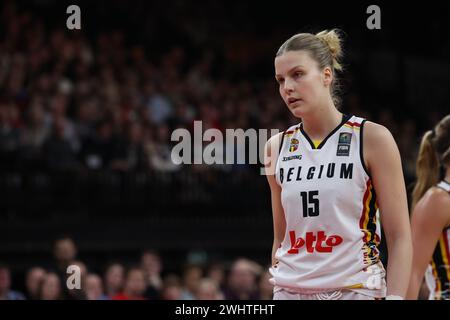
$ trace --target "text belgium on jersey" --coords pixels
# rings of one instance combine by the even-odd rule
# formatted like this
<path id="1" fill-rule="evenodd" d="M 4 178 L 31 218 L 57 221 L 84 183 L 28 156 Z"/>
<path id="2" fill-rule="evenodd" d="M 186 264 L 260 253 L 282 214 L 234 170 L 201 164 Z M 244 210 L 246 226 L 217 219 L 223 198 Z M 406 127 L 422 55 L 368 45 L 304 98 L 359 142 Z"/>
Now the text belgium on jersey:
<path id="1" fill-rule="evenodd" d="M 315 179 L 330 178 L 334 178 L 337 173 L 336 167 L 336 163 L 329 163 L 328 165 L 312 166 L 304 170 L 302 166 L 292 167 L 288 169 L 280 168 L 279 171 L 280 182 L 283 183 L 286 178 L 286 183 L 294 181 L 300 181 L 304 179 L 309 180 Z M 352 179 L 353 173 L 353 163 L 342 163 L 338 169 L 339 170 L 338 174 L 340 179 Z"/>

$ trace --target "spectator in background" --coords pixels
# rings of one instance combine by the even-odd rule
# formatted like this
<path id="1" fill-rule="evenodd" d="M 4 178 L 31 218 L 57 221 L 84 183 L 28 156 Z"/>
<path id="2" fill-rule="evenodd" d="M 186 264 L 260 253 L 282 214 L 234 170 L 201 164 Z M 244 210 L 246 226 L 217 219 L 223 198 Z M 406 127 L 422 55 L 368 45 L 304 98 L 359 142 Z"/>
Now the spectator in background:
<path id="1" fill-rule="evenodd" d="M 194 111 L 192 107 L 185 102 L 183 100 L 182 102 L 178 102 L 175 107 L 175 113 L 167 120 L 167 124 L 169 127 L 170 132 L 171 132 L 179 128 L 182 128 L 189 129 L 191 125 L 194 118 Z"/>
<path id="2" fill-rule="evenodd" d="M 198 300 L 222 300 L 225 298 L 224 297 L 216 281 L 213 280 L 208 278 L 204 278 L 199 281 L 195 295 L 195 299 Z"/>
<path id="3" fill-rule="evenodd" d="M 99 117 L 100 117 L 99 113 L 100 109 L 99 107 L 98 98 L 92 97 L 90 98 L 80 98 L 76 99 L 76 112 L 75 127 L 80 143 L 87 140 L 90 136 L 94 134 L 96 121 L 98 121 Z"/>
<path id="4" fill-rule="evenodd" d="M 123 171 L 133 171 L 146 169 L 148 165 L 143 145 L 143 137 L 144 133 L 142 125 L 138 122 L 133 122 L 128 125 L 126 137 L 120 141 L 117 145 L 115 149 L 114 158 L 111 164 L 111 168 L 116 170 Z"/>
<path id="5" fill-rule="evenodd" d="M 274 287 L 273 286 L 269 281 L 271 277 L 270 272 L 269 274 L 268 268 L 261 276 L 259 280 L 258 287 L 259 285 L 259 300 L 272 300 L 273 298 L 273 291 Z"/>
<path id="6" fill-rule="evenodd" d="M 228 277 L 228 281 L 227 286 L 224 291 L 225 299 L 228 300 L 255 300 L 258 298 L 258 294 L 257 285 L 256 281 L 261 272 L 261 267 L 254 262 L 248 259 L 243 258 L 239 258 L 232 264 L 230 272 Z"/>
<path id="7" fill-rule="evenodd" d="M 105 293 L 108 298 L 111 299 L 119 294 L 123 290 L 124 284 L 124 273 L 125 271 L 123 265 L 116 263 L 112 263 L 107 267 L 104 275 Z"/>
<path id="8" fill-rule="evenodd" d="M 213 262 L 215 263 L 211 263 L 207 269 L 206 273 L 206 277 L 215 281 L 218 285 L 220 290 L 224 290 L 223 289 L 225 285 L 225 269 L 223 265 L 223 263 L 217 262 Z"/>
<path id="9" fill-rule="evenodd" d="M 78 168 L 78 164 L 75 153 L 71 146 L 70 141 L 66 138 L 65 133 L 67 124 L 64 118 L 55 118 L 53 124 L 52 133 L 45 142 L 43 146 L 43 152 L 45 156 L 45 161 L 48 169 L 52 172 L 63 173 L 74 172 Z"/>
<path id="10" fill-rule="evenodd" d="M 39 300 L 60 300 L 64 299 L 64 295 L 62 289 L 62 285 L 60 277 L 54 272 L 48 272 L 42 279 L 39 288 L 39 295 L 38 293 Z"/>
<path id="11" fill-rule="evenodd" d="M 101 279 L 98 275 L 93 273 L 90 273 L 86 276 L 84 288 L 87 300 L 109 300 L 109 297 L 104 294 L 103 289 L 103 284 Z"/>
<path id="12" fill-rule="evenodd" d="M 149 83 L 146 88 L 148 99 L 146 107 L 147 107 L 147 111 L 148 121 L 153 124 L 156 125 L 162 124 L 164 122 L 170 117 L 173 111 L 173 107 L 170 101 L 167 96 L 158 92 L 154 85 Z"/>
<path id="13" fill-rule="evenodd" d="M 61 274 L 65 274 L 69 265 L 73 264 L 77 255 L 77 248 L 72 238 L 68 236 L 63 236 L 55 240 L 53 247 L 53 251 L 54 265 L 51 267 Z"/>
<path id="14" fill-rule="evenodd" d="M 141 254 L 141 267 L 144 273 L 146 280 L 146 286 L 145 297 L 152 300 L 155 300 L 159 298 L 159 293 L 162 288 L 163 283 L 161 276 L 162 268 L 162 264 L 160 256 L 156 251 L 151 250 L 147 250 Z"/>
<path id="15" fill-rule="evenodd" d="M 79 152 L 80 144 L 76 130 L 76 127 L 73 121 L 67 117 L 68 96 L 62 93 L 56 93 L 50 100 L 51 123 L 54 125 L 58 122 L 62 123 L 63 130 L 61 135 L 65 141 L 67 141 L 71 149 L 74 153 Z"/>
<path id="16" fill-rule="evenodd" d="M 74 241 L 71 237 L 67 236 L 63 236 L 55 240 L 53 253 L 54 257 L 54 268 L 57 272 L 61 274 L 65 274 L 69 265 L 73 264 L 77 255 L 77 249 Z"/>
<path id="17" fill-rule="evenodd" d="M 128 270 L 125 282 L 124 290 L 113 298 L 113 300 L 146 300 L 144 294 L 146 287 L 146 283 L 143 271 L 137 267 L 133 267 Z"/>
<path id="18" fill-rule="evenodd" d="M 40 169 L 43 164 L 42 151 L 42 147 L 49 136 L 51 132 L 51 128 L 50 124 L 46 119 L 42 98 L 38 96 L 35 96 L 32 101 L 29 109 L 26 115 L 26 120 L 24 128 L 21 129 L 20 134 L 20 160 L 24 167 Z"/>
<path id="19" fill-rule="evenodd" d="M 36 266 L 29 269 L 28 273 L 27 271 L 25 286 L 26 284 L 26 295 L 27 299 L 31 300 L 35 300 L 38 299 L 39 290 L 39 286 L 42 280 L 45 276 L 46 272 L 43 268 L 39 267 Z"/>
<path id="20" fill-rule="evenodd" d="M 5 265 L 1 265 L 0 263 L 0 300 L 25 300 L 25 296 L 20 292 L 12 290 L 11 289 L 11 276 L 10 269 Z"/>
<path id="21" fill-rule="evenodd" d="M 162 171 L 171 172 L 179 170 L 180 166 L 173 163 L 171 158 L 171 154 L 172 150 L 170 143 L 170 134 L 168 125 L 162 124 L 157 126 L 154 135 L 154 137 L 150 134 L 146 141 L 145 147 L 148 157 L 149 167 L 158 171 Z"/>
<path id="22" fill-rule="evenodd" d="M 84 294 L 79 290 L 69 290 L 66 285 L 67 279 L 70 276 L 67 272 L 67 268 L 71 265 L 77 265 L 80 267 L 82 276 L 86 274 L 86 268 L 84 264 L 76 260 L 77 252 L 77 248 L 74 241 L 71 237 L 67 236 L 62 236 L 55 241 L 54 246 L 54 259 L 53 266 L 49 269 L 54 272 L 58 275 L 60 279 L 60 283 L 63 283 L 64 285 L 61 290 L 65 299 L 84 299 Z"/>
<path id="23" fill-rule="evenodd" d="M 203 275 L 203 269 L 198 265 L 192 264 L 185 267 L 183 273 L 183 286 L 181 294 L 181 300 L 194 300 L 197 289 L 199 282 Z"/>
<path id="24" fill-rule="evenodd" d="M 12 103 L 7 103 L 0 101 L 0 157 L 2 165 L 2 170 L 9 170 L 17 165 L 15 161 L 19 147 L 19 143 L 20 131 L 18 127 L 19 123 L 14 120 L 17 110 Z"/>
<path id="25" fill-rule="evenodd" d="M 160 295 L 162 300 L 182 300 L 182 288 L 181 286 L 179 277 L 175 274 L 169 274 L 163 279 L 163 284 Z"/>
<path id="26" fill-rule="evenodd" d="M 95 131 L 84 139 L 82 143 L 81 151 L 79 156 L 82 163 L 85 167 L 91 170 L 97 170 L 109 168 L 110 164 L 113 159 L 113 155 L 117 144 L 117 140 L 114 135 L 114 129 L 110 120 L 100 120 L 95 127 Z"/>

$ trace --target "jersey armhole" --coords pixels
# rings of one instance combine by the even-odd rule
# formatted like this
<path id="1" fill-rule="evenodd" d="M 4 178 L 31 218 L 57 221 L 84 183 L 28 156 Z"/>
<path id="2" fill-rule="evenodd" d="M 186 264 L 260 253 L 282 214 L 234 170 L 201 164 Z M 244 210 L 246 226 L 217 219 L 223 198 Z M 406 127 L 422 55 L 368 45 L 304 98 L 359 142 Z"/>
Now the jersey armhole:
<path id="1" fill-rule="evenodd" d="M 282 137 L 280 143 L 278 153 L 278 158 L 279 157 L 281 153 L 282 148 L 284 140 L 285 132 L 287 131 L 283 131 L 282 133 Z M 277 162 L 278 160 L 278 159 L 277 157 Z"/>
<path id="2" fill-rule="evenodd" d="M 275 179 L 278 185 L 281 186 L 281 182 L 279 181 L 277 173 L 279 162 L 279 158 L 281 154 L 283 144 L 284 140 L 285 132 L 287 131 L 283 131 L 282 134 L 282 136 L 280 142 L 278 153 L 275 166 L 275 171 L 274 176 L 275 174 Z"/>
<path id="3" fill-rule="evenodd" d="M 364 143 L 363 138 L 364 125 L 366 121 L 366 119 L 363 119 L 360 126 L 360 146 L 359 150 L 360 152 L 360 160 L 363 168 L 366 173 L 369 177 L 371 179 L 372 179 L 371 175 L 369 171 L 366 166 L 364 159 L 363 152 L 363 147 Z"/>

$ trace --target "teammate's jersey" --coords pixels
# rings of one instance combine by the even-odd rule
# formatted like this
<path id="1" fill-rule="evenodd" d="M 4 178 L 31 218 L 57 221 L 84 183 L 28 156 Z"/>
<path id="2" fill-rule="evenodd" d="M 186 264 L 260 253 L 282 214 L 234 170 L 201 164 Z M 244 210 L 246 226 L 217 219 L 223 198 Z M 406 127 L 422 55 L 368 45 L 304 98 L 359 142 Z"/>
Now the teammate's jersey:
<path id="1" fill-rule="evenodd" d="M 450 300 L 450 231 L 450 227 L 446 227 L 443 231 L 435 248 L 429 268 L 427 270 L 425 278 L 430 291 L 429 299 L 444 300 Z M 437 187 L 445 190 L 450 194 L 450 183 L 444 180 L 437 184 Z"/>
<path id="2" fill-rule="evenodd" d="M 341 123 L 316 147 L 304 131 L 301 124 L 291 127 L 284 132 L 276 167 L 276 181 L 281 187 L 281 199 L 286 221 L 286 231 L 284 239 L 275 254 L 277 263 L 269 269 L 272 276 L 271 281 L 275 286 L 275 291 L 281 288 L 295 292 L 312 293 L 347 288 L 375 297 L 384 297 L 386 293 L 385 270 L 379 258 L 380 227 L 377 213 L 378 209 L 376 195 L 371 179 L 363 161 L 362 138 L 364 119 L 354 116 L 344 115 Z"/>

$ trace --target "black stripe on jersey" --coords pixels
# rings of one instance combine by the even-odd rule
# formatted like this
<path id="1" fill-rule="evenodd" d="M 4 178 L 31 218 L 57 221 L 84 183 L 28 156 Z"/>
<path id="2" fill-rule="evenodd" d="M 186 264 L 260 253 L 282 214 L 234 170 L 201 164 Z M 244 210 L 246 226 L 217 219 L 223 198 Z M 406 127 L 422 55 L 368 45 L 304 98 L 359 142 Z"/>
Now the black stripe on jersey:
<path id="1" fill-rule="evenodd" d="M 439 184 L 438 184 L 435 186 L 441 189 L 450 194 L 450 189 L 448 190 L 443 187 L 439 186 Z M 440 181 L 450 186 L 450 183 L 444 179 Z"/>
<path id="2" fill-rule="evenodd" d="M 309 143 L 312 149 L 316 149 L 314 144 L 306 133 L 303 129 L 303 125 L 301 123 L 300 130 L 301 132 L 306 139 Z"/>
<path id="3" fill-rule="evenodd" d="M 366 121 L 365 119 L 363 120 L 362 121 L 360 127 L 360 149 L 359 147 L 360 153 L 360 160 L 363 168 L 367 175 L 368 175 L 370 179 L 371 177 L 370 173 L 365 164 L 363 153 L 363 146 L 364 144 L 363 139 L 363 135 L 364 125 Z"/>
<path id="4" fill-rule="evenodd" d="M 376 247 L 376 215 L 377 207 L 376 203 L 377 199 L 376 193 L 373 185 L 372 184 L 371 189 L 372 197 L 369 204 L 369 220 L 367 224 L 367 229 L 370 233 L 370 239 L 368 239 L 368 243 L 371 249 L 370 252 L 369 256 L 372 260 L 376 254 L 374 251 Z"/>
<path id="5" fill-rule="evenodd" d="M 445 191 L 446 192 L 450 194 L 450 191 L 449 191 L 446 189 L 438 185 L 435 186 L 440 189 Z"/>
<path id="6" fill-rule="evenodd" d="M 300 126 L 300 130 L 311 146 L 312 149 L 321 149 L 328 139 L 346 123 L 352 116 L 350 115 L 343 114 L 342 117 L 341 123 L 326 136 L 324 140 L 322 140 L 320 144 L 316 148 L 314 144 L 303 128 L 303 124 L 301 122 Z"/>
<path id="7" fill-rule="evenodd" d="M 438 277 L 437 281 L 439 281 L 441 288 L 441 292 L 449 289 L 450 285 L 450 279 L 447 278 L 446 266 L 443 260 L 441 252 L 441 248 L 440 237 L 437 245 L 433 254 L 433 261 L 437 269 L 436 272 Z"/>
<path id="8" fill-rule="evenodd" d="M 278 156 L 280 156 L 283 145 L 285 135 L 286 131 L 283 131 L 282 136 L 280 143 L 279 148 Z"/>

